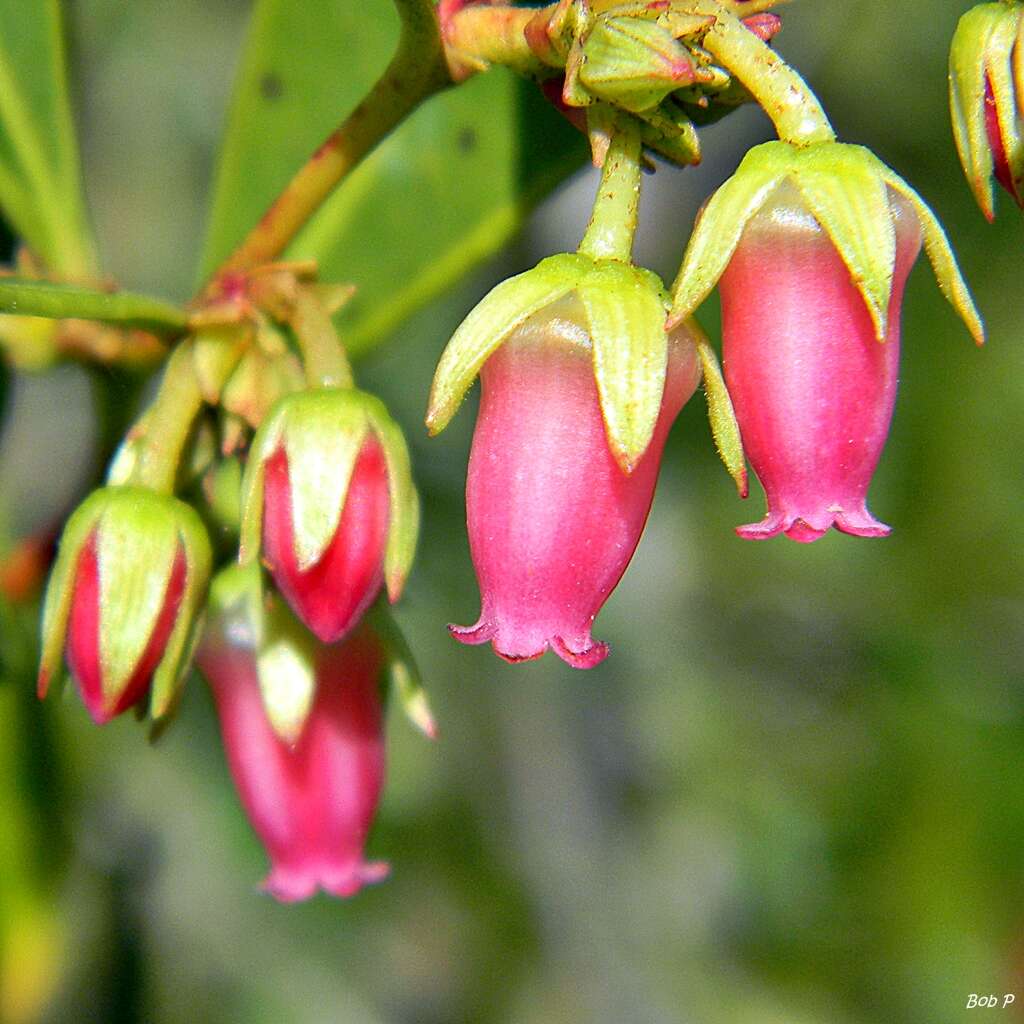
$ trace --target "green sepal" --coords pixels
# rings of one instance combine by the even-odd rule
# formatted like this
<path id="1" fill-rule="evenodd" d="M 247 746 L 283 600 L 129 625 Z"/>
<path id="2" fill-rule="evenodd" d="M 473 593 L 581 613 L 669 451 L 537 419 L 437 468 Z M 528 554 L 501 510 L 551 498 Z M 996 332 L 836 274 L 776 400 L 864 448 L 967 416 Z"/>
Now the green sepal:
<path id="1" fill-rule="evenodd" d="M 668 325 L 670 329 L 689 317 L 713 289 L 727 266 L 739 242 L 747 222 L 763 205 L 787 172 L 792 148 L 781 142 L 769 142 L 753 148 L 747 152 L 733 176 L 726 180 L 712 196 L 698 218 L 672 291 L 671 313 Z"/>
<path id="2" fill-rule="evenodd" d="M 396 622 L 382 602 L 378 601 L 369 610 L 366 617 L 368 623 L 383 647 L 385 660 L 385 680 L 400 702 L 404 713 L 409 721 L 431 741 L 437 738 L 438 730 L 418 667 L 409 646 Z"/>
<path id="3" fill-rule="evenodd" d="M 561 254 L 544 259 L 534 268 L 505 281 L 493 288 L 470 312 L 450 340 L 440 359 L 432 384 L 426 419 L 429 432 L 434 436 L 446 427 L 485 361 L 505 339 L 536 312 L 572 291 L 585 273 L 593 268 L 593 261 L 579 254 Z"/>
<path id="4" fill-rule="evenodd" d="M 677 40 L 684 39 L 688 42 L 700 42 L 706 36 L 707 32 L 715 23 L 715 16 L 707 14 L 694 14 L 682 11 L 675 11 L 669 8 L 658 15 L 657 23 L 663 27 Z"/>
<path id="5" fill-rule="evenodd" d="M 667 369 L 668 341 L 664 326 L 666 310 L 661 283 L 653 273 L 614 261 L 599 261 L 575 289 L 584 309 L 589 327 L 596 384 L 610 448 L 622 470 L 628 474 L 635 468 L 652 439 L 661 409 Z"/>
<path id="6" fill-rule="evenodd" d="M 977 345 L 984 344 L 985 336 L 984 324 L 962 275 L 945 231 L 933 212 L 916 191 L 901 177 L 879 162 L 886 184 L 910 201 L 916 211 L 922 232 L 925 252 L 932 266 L 940 291 L 957 312 Z"/>
<path id="7" fill-rule="evenodd" d="M 227 411 L 239 417 L 255 429 L 259 426 L 275 403 L 284 395 L 301 390 L 305 385 L 305 377 L 298 359 L 291 353 L 273 329 L 261 331 L 260 343 L 248 346 L 223 388 L 219 404 Z M 268 348 L 277 349 L 280 344 L 280 350 L 268 352 Z"/>
<path id="8" fill-rule="evenodd" d="M 879 172 L 883 166 L 866 147 L 821 142 L 800 152 L 792 176 L 808 208 L 826 232 L 850 272 L 852 280 L 865 302 L 879 342 L 885 340 L 896 257 L 896 236 L 885 183 Z"/>
<path id="9" fill-rule="evenodd" d="M 990 81 L 1002 141 L 1014 182 L 1018 182 L 1024 174 L 1024 155 L 1017 110 L 1017 93 L 1022 83 L 1017 80 L 1015 64 L 1024 59 L 1017 44 L 1024 8 L 1016 4 L 988 3 L 973 7 L 961 17 L 951 44 L 949 63 L 950 104 L 955 141 L 965 175 L 979 205 L 988 220 L 994 219 L 993 185 L 994 159 L 988 135 L 986 112 L 986 83 Z"/>
<path id="10" fill-rule="evenodd" d="M 567 106 L 577 108 L 584 108 L 594 103 L 596 98 L 581 82 L 580 76 L 585 60 L 582 43 L 578 38 L 572 44 L 566 58 L 565 71 L 561 97 L 563 103 Z"/>
<path id="11" fill-rule="evenodd" d="M 749 492 L 744 453 L 740 432 L 732 403 L 715 354 L 706 336 L 694 320 L 689 320 L 684 324 L 696 347 L 702 368 L 703 385 L 708 407 L 709 420 L 715 445 L 722 462 L 733 479 L 740 497 L 746 498 Z"/>
<path id="12" fill-rule="evenodd" d="M 675 165 L 685 167 L 699 164 L 702 158 L 700 141 L 696 126 L 684 113 L 681 108 L 675 107 L 671 117 L 664 114 L 661 106 L 639 116 L 641 140 L 644 146 L 654 151 Z"/>
<path id="13" fill-rule="evenodd" d="M 210 630 L 217 629 L 229 634 L 238 646 L 255 650 L 263 629 L 264 599 L 261 569 L 257 563 L 231 564 L 220 570 L 213 578 L 210 584 L 207 602 L 206 624 Z"/>
<path id="14" fill-rule="evenodd" d="M 693 80 L 693 65 L 685 49 L 666 28 L 655 22 L 636 18 L 611 16 L 597 19 L 583 44 L 583 62 L 579 70 L 579 82 L 592 94 L 625 110 L 637 113 L 656 107 L 671 91 Z"/>
<path id="15" fill-rule="evenodd" d="M 123 690 L 143 655 L 165 601 L 168 585 L 179 548 L 179 534 L 176 515 L 165 499 L 150 492 L 132 486 L 109 491 L 107 504 L 96 526 L 96 545 L 99 574 L 99 652 L 104 698 L 114 699 Z"/>
<path id="16" fill-rule="evenodd" d="M 387 468 L 389 489 L 389 525 L 384 567 L 385 584 L 389 599 L 393 603 L 399 599 L 414 559 L 420 524 L 420 508 L 419 497 L 412 477 L 411 460 L 403 432 L 379 400 L 374 399 L 366 404 L 369 421 L 384 454 Z"/>
<path id="17" fill-rule="evenodd" d="M 43 611 L 41 633 L 41 654 L 38 678 L 38 693 L 41 698 L 46 696 L 50 684 L 60 671 L 63 660 L 67 627 L 79 557 L 106 505 L 106 488 L 94 492 L 76 509 L 66 524 L 59 543 L 58 552 L 48 580 Z"/>
<path id="18" fill-rule="evenodd" d="M 176 504 L 178 536 L 186 560 L 186 581 L 177 617 L 162 658 L 153 676 L 150 694 L 150 716 L 155 722 L 170 714 L 177 706 L 203 626 L 202 608 L 206 597 L 212 566 L 212 552 L 208 534 L 197 512 L 190 506 L 173 498 Z"/>
<path id="19" fill-rule="evenodd" d="M 234 371 L 251 339 L 249 330 L 235 325 L 200 328 L 194 336 L 192 351 L 196 377 L 203 399 L 207 404 L 216 405 L 219 401 L 226 382 Z"/>
<path id="20" fill-rule="evenodd" d="M 263 708 L 272 729 L 285 743 L 294 744 L 300 738 L 315 698 L 318 643 L 293 614 L 279 594 L 270 587 L 264 588 L 262 571 L 257 563 L 227 567 L 216 576 L 210 588 L 209 611 L 210 628 L 234 646 L 249 651 L 253 658 Z"/>
<path id="21" fill-rule="evenodd" d="M 287 395 L 277 403 L 254 436 L 243 481 L 240 561 L 254 561 L 260 549 L 262 534 L 264 464 L 282 447 L 287 455 L 292 508 L 292 521 L 297 564 L 303 572 L 318 562 L 337 531 L 354 466 L 369 429 L 363 393 L 330 389 L 319 389 Z"/>
<path id="22" fill-rule="evenodd" d="M 381 446 L 387 467 L 389 490 L 389 529 L 384 568 L 389 597 L 397 601 L 412 563 L 419 526 L 419 500 L 411 477 L 411 462 L 402 432 L 377 397 L 357 390 L 324 388 L 288 395 L 275 406 L 253 440 L 242 487 L 241 562 L 255 561 L 261 548 L 265 462 L 283 447 L 288 460 L 295 554 L 300 571 L 316 565 L 338 530 L 356 460 L 370 432 L 374 433 Z"/>
<path id="23" fill-rule="evenodd" d="M 294 615 L 279 594 L 267 593 L 259 624 L 260 629 L 255 658 L 258 682 L 263 706 L 272 729 L 284 742 L 293 745 L 299 740 L 315 700 L 317 689 L 317 664 L 318 642 Z"/>

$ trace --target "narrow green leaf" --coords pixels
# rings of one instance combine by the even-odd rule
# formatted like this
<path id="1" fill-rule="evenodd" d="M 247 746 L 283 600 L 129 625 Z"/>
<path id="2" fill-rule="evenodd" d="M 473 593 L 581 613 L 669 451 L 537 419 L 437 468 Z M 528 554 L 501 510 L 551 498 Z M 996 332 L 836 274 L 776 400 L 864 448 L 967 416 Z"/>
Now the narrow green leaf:
<path id="1" fill-rule="evenodd" d="M 976 344 L 981 345 L 985 340 L 985 330 L 983 322 L 961 273 L 944 229 L 931 209 L 911 186 L 892 170 L 885 168 L 884 179 L 888 185 L 908 199 L 916 210 L 922 230 L 925 251 L 932 265 L 940 291 L 957 312 L 971 334 Z"/>
<path id="2" fill-rule="evenodd" d="M 587 157 L 586 144 L 545 102 L 536 87 L 497 69 L 431 99 L 378 147 L 333 195 L 291 246 L 288 257 L 319 259 L 322 279 L 354 283 L 358 293 L 338 317 L 348 351 L 358 354 L 376 345 L 415 310 L 496 250 L 511 236 L 533 205 Z M 204 278 L 227 256 L 303 162 L 355 106 L 385 67 L 397 42 L 397 19 L 385 0 L 377 0 L 371 13 L 359 0 L 338 0 L 330 4 L 296 4 L 283 0 L 257 0 L 243 57 L 217 178 L 201 271 Z"/>
<path id="3" fill-rule="evenodd" d="M 570 292 L 593 265 L 589 259 L 572 253 L 547 258 L 536 267 L 501 283 L 491 290 L 470 312 L 452 337 L 442 355 L 435 373 L 425 421 L 431 434 L 437 434 L 447 426 L 465 394 L 488 357 L 507 336 L 536 312 Z"/>
<path id="4" fill-rule="evenodd" d="M 693 337 L 702 366 L 704 390 L 708 405 L 708 414 L 713 437 L 719 456 L 734 481 L 741 499 L 748 496 L 748 482 L 741 436 L 731 400 L 720 369 L 717 358 L 708 340 L 695 321 L 690 321 L 687 325 Z"/>
<path id="5" fill-rule="evenodd" d="M 625 264 L 600 262 L 583 280 L 577 290 L 585 310 L 590 329 L 595 378 L 611 451 L 625 473 L 632 472 L 648 447 L 655 430 L 663 398 L 667 365 L 668 340 L 665 330 L 666 312 L 659 285 L 647 274 Z"/>
<path id="6" fill-rule="evenodd" d="M 717 284 L 739 242 L 747 222 L 761 207 L 793 163 L 793 147 L 781 142 L 769 142 L 753 148 L 747 153 L 734 174 L 715 192 L 698 218 L 672 292 L 672 303 L 669 327 L 675 326 L 691 315 Z"/>
<path id="7" fill-rule="evenodd" d="M 896 237 L 885 184 L 881 176 L 883 165 L 863 147 L 825 142 L 803 151 L 792 175 L 808 207 L 830 238 L 849 271 L 853 282 L 865 301 L 879 342 L 885 340 L 896 255 Z"/>
<path id="8" fill-rule="evenodd" d="M 60 7 L 57 0 L 0 0 L 0 203 L 8 220 L 51 270 L 70 275 L 90 275 L 96 272 L 95 249 L 86 214 L 77 144 L 70 106 Z"/>
<path id="9" fill-rule="evenodd" d="M 105 292 L 71 285 L 12 277 L 0 277 L 0 313 L 61 319 L 72 318 L 95 320 L 120 326 L 144 329 L 167 336 L 182 334 L 187 324 L 187 314 L 180 308 L 162 300 L 127 292 Z"/>

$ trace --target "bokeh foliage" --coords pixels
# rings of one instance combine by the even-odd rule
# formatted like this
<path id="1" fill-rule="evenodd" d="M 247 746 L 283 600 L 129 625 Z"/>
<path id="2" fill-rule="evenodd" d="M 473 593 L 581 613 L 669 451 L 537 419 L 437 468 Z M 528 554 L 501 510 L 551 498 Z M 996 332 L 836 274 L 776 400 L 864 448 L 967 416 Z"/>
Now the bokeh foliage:
<path id="1" fill-rule="evenodd" d="M 549 253 L 529 251 L 545 225 L 398 330 L 358 368 L 362 385 L 383 394 L 409 434 L 426 511 L 422 551 L 399 616 L 430 684 L 443 735 L 432 749 L 393 716 L 389 786 L 369 853 L 392 859 L 394 878 L 354 900 L 282 907 L 252 892 L 265 864 L 231 791 L 208 694 L 193 679 L 178 724 L 152 749 L 129 720 L 96 730 L 73 699 L 40 710 L 26 695 L 25 668 L 12 669 L 12 636 L 27 634 L 33 616 L 4 617 L 4 703 L 25 716 L 5 748 L 54 741 L 29 774 L 4 771 L 5 844 L 66 935 L 56 949 L 58 991 L 43 1020 L 180 1022 L 689 1022 L 733 1024 L 908 1024 L 969 1020 L 967 994 L 1015 992 L 1024 1008 L 1024 694 L 1024 599 L 1019 534 L 1023 418 L 1020 274 L 1024 225 L 1008 201 L 990 228 L 977 212 L 954 155 L 945 98 L 945 49 L 963 5 L 869 0 L 840 7 L 805 1 L 788 6 L 778 46 L 813 82 L 844 139 L 867 144 L 918 187 L 945 221 L 990 328 L 989 348 L 976 352 L 921 267 L 913 273 L 905 306 L 903 375 L 893 432 L 872 492 L 873 510 L 896 529 L 884 542 L 832 536 L 814 545 L 740 543 L 730 528 L 760 515 L 758 494 L 742 505 L 713 457 L 699 398 L 686 407 L 668 449 L 656 506 L 634 565 L 596 625 L 613 657 L 589 674 L 574 673 L 553 659 L 515 669 L 448 641 L 442 624 L 477 612 L 460 496 L 473 409 L 467 407 L 442 439 L 426 441 L 420 423 L 433 363 L 459 317 L 497 279 Z M 176 295 L 188 287 L 199 230 L 229 75 L 247 3 L 80 0 L 70 7 L 85 155 L 101 250 L 126 285 Z M 377 212 L 370 182 L 420 165 L 387 159 L 385 147 L 321 215 L 342 240 L 326 267 L 355 277 L 358 255 L 374 257 L 369 293 L 398 268 L 432 263 L 436 237 Z M 473 151 L 461 154 L 453 123 L 432 124 L 428 105 L 410 125 L 424 160 L 465 159 L 473 183 L 491 162 L 509 196 L 545 141 L 515 148 L 470 101 L 498 84 L 466 87 L 464 116 L 482 118 Z M 640 248 L 671 279 L 695 208 L 714 176 L 659 170 Z M 3 490 L 18 522 L 71 472 L 57 450 L 22 443 Z M 335 112 L 294 110 L 262 140 L 297 159 L 333 122 Z M 717 127 L 707 146 L 735 150 L 768 134 L 765 122 L 743 117 Z M 576 244 L 585 216 L 568 194 L 542 211 L 546 221 L 566 224 L 559 248 Z M 245 226 L 212 218 L 224 246 Z M 467 237 L 456 210 L 434 216 Z M 715 338 L 715 300 L 700 315 Z M 274 188 L 248 164 L 252 188 Z M 369 77 L 372 58 L 347 54 Z M 535 134 L 534 107 L 516 107 Z M 363 20 L 392 17 L 377 2 Z"/>

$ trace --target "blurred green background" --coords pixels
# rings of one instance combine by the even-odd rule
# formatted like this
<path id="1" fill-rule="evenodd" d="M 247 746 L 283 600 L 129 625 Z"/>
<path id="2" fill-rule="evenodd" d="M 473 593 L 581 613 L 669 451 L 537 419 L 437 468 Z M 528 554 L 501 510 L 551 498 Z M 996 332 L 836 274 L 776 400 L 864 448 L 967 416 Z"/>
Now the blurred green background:
<path id="1" fill-rule="evenodd" d="M 742 504 L 714 456 L 700 396 L 685 409 L 673 433 L 648 531 L 626 577 L 598 619 L 595 635 L 612 643 L 612 658 L 585 675 L 552 658 L 517 668 L 448 640 L 446 621 L 473 622 L 478 608 L 460 496 L 473 419 L 471 402 L 441 439 L 428 441 L 420 423 L 434 362 L 461 315 L 495 282 L 579 241 L 596 175 L 582 171 L 540 207 L 511 247 L 410 320 L 360 364 L 360 382 L 383 395 L 408 432 L 426 519 L 417 567 L 397 615 L 417 653 L 442 730 L 432 747 L 391 713 L 389 779 L 369 853 L 392 861 L 393 878 L 351 900 L 280 906 L 256 891 L 266 860 L 233 795 L 207 689 L 194 677 L 175 727 L 154 747 L 130 719 L 96 730 L 74 696 L 39 707 L 31 694 L 31 608 L 3 608 L 4 687 L 0 691 L 0 910 L 10 1019 L 70 1022 L 373 1024 L 662 1024 L 937 1024 L 983 1016 L 1024 1020 L 1024 595 L 1019 536 L 1024 476 L 1022 219 L 1002 194 L 996 225 L 985 224 L 959 171 L 948 122 L 945 53 L 963 3 L 803 0 L 786 8 L 778 49 L 806 74 L 845 140 L 865 143 L 918 187 L 945 223 L 990 329 L 990 346 L 978 352 L 937 291 L 926 262 L 913 272 L 905 304 L 901 390 L 891 437 L 871 494 L 873 512 L 896 529 L 884 542 L 832 535 L 813 545 L 740 542 L 731 527 L 761 516 L 760 490 Z M 193 281 L 218 142 L 249 7 L 239 0 L 75 0 L 66 6 L 85 172 L 105 268 L 125 285 L 185 299 Z M 80 369 L 17 380 L 0 453 L 0 493 L 12 535 L 53 520 L 92 474 L 87 386 Z M 662 169 L 646 183 L 638 257 L 671 279 L 700 201 L 771 128 L 758 111 L 745 110 L 703 134 L 708 158 L 698 170 Z M 966 1010 L 969 994 L 1016 993 L 1018 1010 Z M 718 305 L 712 298 L 700 316 L 715 337 Z M 365 18 L 391 17 L 384 0 L 372 0 Z"/>

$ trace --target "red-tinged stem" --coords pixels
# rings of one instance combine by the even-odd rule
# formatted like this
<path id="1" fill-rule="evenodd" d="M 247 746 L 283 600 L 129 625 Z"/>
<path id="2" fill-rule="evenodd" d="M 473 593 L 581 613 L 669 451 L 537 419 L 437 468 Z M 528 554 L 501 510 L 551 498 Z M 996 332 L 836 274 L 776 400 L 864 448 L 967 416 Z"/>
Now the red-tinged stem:
<path id="1" fill-rule="evenodd" d="M 552 73 L 552 67 L 542 61 L 530 46 L 529 39 L 536 26 L 543 28 L 545 18 L 554 13 L 555 5 L 540 10 L 502 5 L 463 6 L 457 0 L 440 5 L 443 38 L 453 79 L 460 81 L 492 64 L 504 66 L 529 77 L 546 77 Z"/>
<path id="2" fill-rule="evenodd" d="M 435 8 L 430 0 L 394 0 L 401 20 L 401 34 L 397 50 L 387 69 L 365 98 L 301 168 L 232 255 L 217 271 L 215 279 L 227 272 L 249 269 L 277 258 L 344 177 L 412 110 L 434 93 L 451 84 Z"/>

